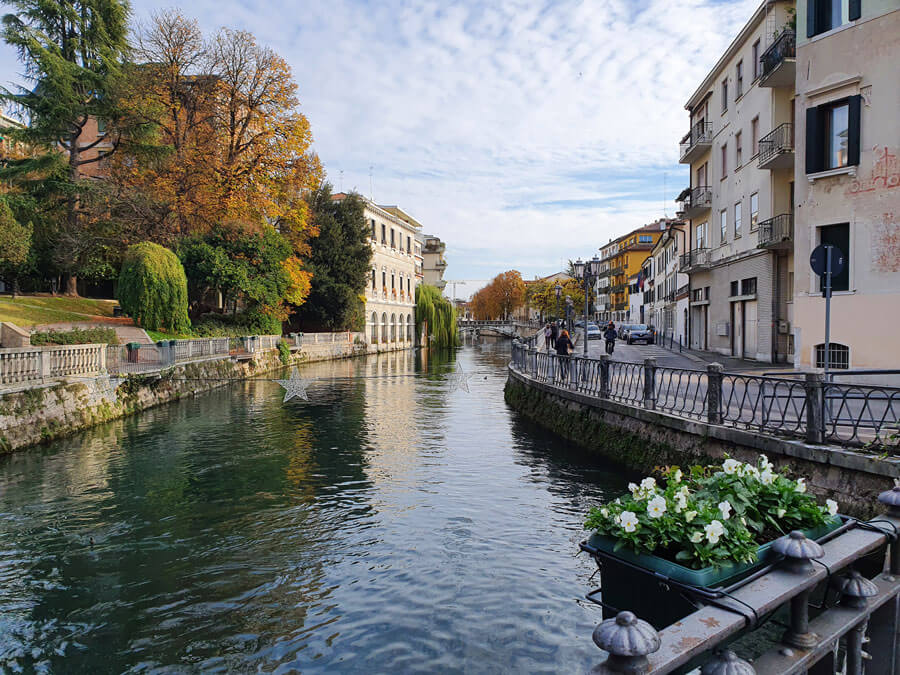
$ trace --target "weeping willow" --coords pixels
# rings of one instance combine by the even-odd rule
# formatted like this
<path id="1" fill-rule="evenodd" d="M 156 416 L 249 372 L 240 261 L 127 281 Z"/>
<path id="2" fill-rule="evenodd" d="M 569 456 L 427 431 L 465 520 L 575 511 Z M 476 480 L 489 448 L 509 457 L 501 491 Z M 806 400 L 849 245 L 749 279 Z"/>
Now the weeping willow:
<path id="1" fill-rule="evenodd" d="M 439 290 L 433 286 L 421 284 L 416 287 L 416 318 L 417 334 L 421 335 L 424 329 L 426 339 L 432 344 L 439 347 L 450 347 L 459 345 L 456 318 L 456 310 L 450 301 L 443 297 Z"/>

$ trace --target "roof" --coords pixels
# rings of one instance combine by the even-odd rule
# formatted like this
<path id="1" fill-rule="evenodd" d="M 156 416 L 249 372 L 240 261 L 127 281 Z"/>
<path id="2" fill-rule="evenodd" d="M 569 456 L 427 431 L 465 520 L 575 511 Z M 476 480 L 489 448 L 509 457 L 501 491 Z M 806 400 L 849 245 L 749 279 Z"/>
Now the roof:
<path id="1" fill-rule="evenodd" d="M 419 229 L 423 228 L 422 224 L 398 206 L 396 205 L 379 205 L 379 207 L 404 221 L 415 228 Z"/>

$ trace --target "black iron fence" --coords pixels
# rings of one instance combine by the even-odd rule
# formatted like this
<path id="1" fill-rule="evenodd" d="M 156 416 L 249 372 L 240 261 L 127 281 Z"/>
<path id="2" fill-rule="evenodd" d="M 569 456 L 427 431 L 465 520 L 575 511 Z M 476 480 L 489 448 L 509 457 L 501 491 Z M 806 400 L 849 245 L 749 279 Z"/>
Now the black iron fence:
<path id="1" fill-rule="evenodd" d="M 783 153 L 794 151 L 794 129 L 793 124 L 788 122 L 780 125 L 771 132 L 759 140 L 759 164 L 764 165 L 776 156 Z"/>
<path id="2" fill-rule="evenodd" d="M 763 221 L 759 224 L 759 236 L 758 245 L 761 247 L 774 246 L 785 242 L 789 242 L 793 241 L 794 235 L 794 221 L 793 214 L 781 214 L 770 219 Z"/>
<path id="3" fill-rule="evenodd" d="M 765 52 L 760 56 L 760 61 L 763 78 L 776 69 L 786 58 L 796 58 L 796 35 L 794 29 L 786 28 Z"/>
<path id="4" fill-rule="evenodd" d="M 680 154 L 682 158 L 692 149 L 699 144 L 708 144 L 712 142 L 712 122 L 701 121 L 695 124 L 683 138 L 680 143 Z"/>
<path id="5" fill-rule="evenodd" d="M 513 345 L 512 368 L 536 381 L 566 390 L 647 409 L 657 410 L 680 417 L 768 434 L 802 439 L 813 444 L 828 443 L 847 446 L 868 446 L 900 454 L 900 388 L 827 383 L 821 373 L 805 373 L 803 379 L 728 373 L 719 364 L 711 364 L 704 370 L 659 367 L 655 359 L 647 359 L 642 363 L 617 362 L 606 356 L 595 359 L 536 351 L 533 343 L 518 342 Z"/>

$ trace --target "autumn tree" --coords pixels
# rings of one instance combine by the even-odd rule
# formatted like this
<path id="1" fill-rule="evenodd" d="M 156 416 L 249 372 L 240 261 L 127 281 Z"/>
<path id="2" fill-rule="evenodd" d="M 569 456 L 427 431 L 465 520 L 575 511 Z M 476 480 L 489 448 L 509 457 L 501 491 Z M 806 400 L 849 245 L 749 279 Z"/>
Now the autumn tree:
<path id="1" fill-rule="evenodd" d="M 3 134 L 36 150 L 32 156 L 8 161 L 0 173 L 0 178 L 11 181 L 21 189 L 39 194 L 48 220 L 53 222 L 52 241 L 56 264 L 67 276 L 66 293 L 76 295 L 78 272 L 106 241 L 108 234 L 92 215 L 91 180 L 83 177 L 87 167 L 104 161 L 117 149 L 122 132 L 84 142 L 82 135 L 90 119 L 114 120 L 118 118 L 116 88 L 128 50 L 127 37 L 128 4 L 117 0 L 9 0 L 15 11 L 3 17 L 3 39 L 18 51 L 30 86 L 1 91 L 0 98 L 22 111 L 29 120 L 28 126 L 3 128 Z"/>
<path id="2" fill-rule="evenodd" d="M 525 301 L 525 285 L 519 272 L 512 270 L 498 275 L 485 287 L 476 293 L 472 299 L 472 311 L 477 319 L 508 319 L 514 310 L 523 305 Z"/>
<path id="3" fill-rule="evenodd" d="M 538 310 L 545 316 L 556 316 L 558 311 L 560 316 L 565 316 L 565 305 L 567 296 L 571 298 L 576 311 L 583 307 L 584 299 L 584 293 L 583 284 L 575 279 L 568 279 L 559 281 L 561 288 L 559 302 L 557 307 L 556 280 L 548 281 L 544 280 L 536 281 L 529 285 L 527 301 L 531 307 Z"/>

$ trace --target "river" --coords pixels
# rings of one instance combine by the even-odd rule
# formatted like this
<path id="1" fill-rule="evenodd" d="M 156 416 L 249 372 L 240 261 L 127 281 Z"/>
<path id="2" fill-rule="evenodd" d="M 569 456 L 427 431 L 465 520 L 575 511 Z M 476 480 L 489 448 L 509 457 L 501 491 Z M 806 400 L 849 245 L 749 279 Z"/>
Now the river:
<path id="1" fill-rule="evenodd" d="M 282 389 L 270 381 L 241 382 L 0 459 L 0 670 L 66 673 L 243 672 L 380 672 L 567 673 L 585 671 L 602 657 L 590 638 L 601 612 L 583 599 L 595 567 L 586 556 L 576 556 L 587 506 L 620 493 L 631 476 L 543 431 L 509 410 L 502 399 L 509 345 L 485 342 L 461 348 L 454 357 L 469 374 L 469 393 L 452 386 L 453 356 L 404 353 L 306 366 L 302 373 L 319 379 L 309 388 L 310 402 L 282 402 Z"/>

